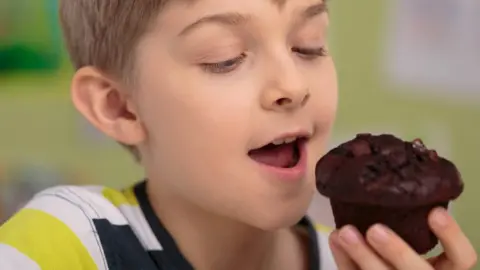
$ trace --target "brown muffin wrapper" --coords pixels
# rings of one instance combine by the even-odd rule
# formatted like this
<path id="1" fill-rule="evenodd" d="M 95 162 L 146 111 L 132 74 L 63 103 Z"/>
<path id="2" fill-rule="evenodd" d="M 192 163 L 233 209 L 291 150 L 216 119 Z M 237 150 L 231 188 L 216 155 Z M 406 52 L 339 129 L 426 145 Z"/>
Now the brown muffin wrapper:
<path id="1" fill-rule="evenodd" d="M 419 254 L 425 254 L 434 248 L 438 242 L 437 238 L 430 229 L 428 223 L 428 216 L 432 209 L 439 207 L 448 208 L 449 202 L 440 203 L 432 205 L 422 206 L 411 208 L 396 208 L 368 205 L 354 204 L 331 200 L 331 204 L 337 229 L 347 225 L 353 225 L 365 236 L 366 231 L 373 225 L 379 223 L 387 226 L 395 232 Z"/>

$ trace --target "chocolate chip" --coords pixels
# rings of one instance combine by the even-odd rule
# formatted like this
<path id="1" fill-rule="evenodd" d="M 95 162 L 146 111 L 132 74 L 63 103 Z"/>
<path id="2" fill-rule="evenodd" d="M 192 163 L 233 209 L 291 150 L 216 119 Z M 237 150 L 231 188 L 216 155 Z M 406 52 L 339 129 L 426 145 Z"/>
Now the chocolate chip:
<path id="1" fill-rule="evenodd" d="M 421 152 L 425 152 L 427 149 L 422 140 L 418 138 L 414 140 L 413 140 L 412 144 L 413 148 L 420 151 Z"/>
<path id="2" fill-rule="evenodd" d="M 397 151 L 392 153 L 386 158 L 391 166 L 395 168 L 395 167 L 399 167 L 407 162 L 407 156 L 405 152 L 406 151 Z"/>
<path id="3" fill-rule="evenodd" d="M 436 161 L 438 161 L 439 155 L 438 157 L 438 153 L 434 150 L 430 150 L 429 152 L 429 156 L 431 160 Z"/>
<path id="4" fill-rule="evenodd" d="M 357 157 L 371 154 L 372 151 L 371 151 L 369 143 L 366 141 L 361 140 L 356 142 L 352 145 L 351 150 L 354 156 Z"/>

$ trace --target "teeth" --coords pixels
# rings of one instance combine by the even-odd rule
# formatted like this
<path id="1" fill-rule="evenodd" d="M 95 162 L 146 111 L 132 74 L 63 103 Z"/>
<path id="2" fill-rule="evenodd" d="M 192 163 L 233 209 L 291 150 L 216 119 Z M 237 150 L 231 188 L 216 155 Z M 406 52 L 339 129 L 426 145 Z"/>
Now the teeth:
<path id="1" fill-rule="evenodd" d="M 293 142 L 298 138 L 296 137 L 289 137 L 287 138 L 274 140 L 272 143 L 272 144 L 276 145 L 287 144 Z"/>
<path id="2" fill-rule="evenodd" d="M 278 140 L 275 140 L 271 143 L 275 145 L 280 145 L 284 143 L 284 140 L 280 139 L 276 139 Z"/>
<path id="3" fill-rule="evenodd" d="M 289 137 L 291 138 L 286 138 L 285 141 L 285 143 L 290 143 L 296 140 L 298 138 L 294 137 Z"/>

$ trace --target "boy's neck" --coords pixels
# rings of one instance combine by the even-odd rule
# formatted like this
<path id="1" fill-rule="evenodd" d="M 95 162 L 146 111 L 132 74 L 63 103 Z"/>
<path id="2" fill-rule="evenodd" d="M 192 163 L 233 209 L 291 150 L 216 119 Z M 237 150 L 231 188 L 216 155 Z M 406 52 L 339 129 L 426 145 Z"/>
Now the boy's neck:
<path id="1" fill-rule="evenodd" d="M 199 207 L 176 198 L 170 194 L 160 193 L 163 188 L 154 188 L 149 184 L 147 188 L 147 194 L 156 194 L 148 197 L 156 215 L 160 218 L 164 226 L 173 237 L 179 249 L 196 270 L 206 269 L 210 270 L 225 269 L 237 270 L 250 269 L 266 270 L 299 269 L 307 269 L 307 254 L 306 245 L 309 237 L 295 228 L 289 228 L 268 232 L 228 219 L 222 218 L 204 211 Z"/>

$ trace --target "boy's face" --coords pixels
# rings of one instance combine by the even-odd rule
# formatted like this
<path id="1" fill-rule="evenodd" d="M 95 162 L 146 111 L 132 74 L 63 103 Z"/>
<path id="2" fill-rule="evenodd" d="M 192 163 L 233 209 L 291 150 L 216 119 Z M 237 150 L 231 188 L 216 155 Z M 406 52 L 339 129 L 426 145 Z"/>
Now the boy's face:
<path id="1" fill-rule="evenodd" d="M 165 7 L 153 28 L 138 45 L 136 64 L 139 88 L 134 90 L 134 102 L 138 118 L 146 134 L 141 147 L 144 165 L 152 178 L 152 186 L 167 190 L 206 210 L 264 229 L 273 229 L 294 224 L 305 213 L 315 190 L 314 165 L 323 153 L 335 117 L 337 102 L 337 80 L 333 62 L 330 56 L 322 55 L 326 49 L 328 17 L 321 0 L 290 0 L 280 6 L 271 0 L 203 0 L 188 4 L 183 1 L 173 1 Z M 299 140 L 289 145 L 253 151 L 278 139 L 283 139 L 290 136 L 308 136 L 308 140 Z M 292 148 L 301 148 L 299 158 L 292 157 Z"/>
<path id="2" fill-rule="evenodd" d="M 320 0 L 289 0 L 281 7 L 269 0 L 202 0 L 188 5 L 175 1 L 162 12 L 155 27 L 140 44 L 138 51 L 139 87 L 136 98 L 138 112 L 148 134 L 147 149 L 143 153 L 148 170 L 167 186 L 191 202 L 208 210 L 266 229 L 289 225 L 297 221 L 305 213 L 315 189 L 314 165 L 323 153 L 335 116 L 337 101 L 337 80 L 332 58 L 320 55 L 327 44 L 326 36 L 328 17 Z M 275 168 L 277 160 L 270 161 L 271 166 L 261 163 L 275 154 L 265 150 L 254 157 L 251 151 L 290 134 L 295 135 L 311 135 L 305 146 L 306 165 L 298 164 L 290 169 Z"/>

